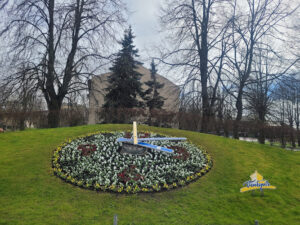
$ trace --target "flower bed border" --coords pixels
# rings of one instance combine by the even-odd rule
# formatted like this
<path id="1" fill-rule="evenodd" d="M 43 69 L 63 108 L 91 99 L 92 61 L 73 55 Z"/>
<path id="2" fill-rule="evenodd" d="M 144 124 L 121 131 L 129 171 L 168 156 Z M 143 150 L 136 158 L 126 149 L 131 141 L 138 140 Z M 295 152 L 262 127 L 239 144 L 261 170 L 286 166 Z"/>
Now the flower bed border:
<path id="1" fill-rule="evenodd" d="M 57 147 L 54 151 L 52 159 L 52 168 L 55 175 L 65 181 L 79 187 L 86 189 L 99 191 L 119 193 L 129 193 L 127 194 L 142 193 L 140 192 L 146 193 L 161 192 L 174 189 L 176 188 L 185 186 L 192 182 L 197 180 L 208 172 L 213 167 L 213 162 L 211 156 L 204 150 L 201 145 L 195 145 L 200 148 L 206 160 L 206 166 L 199 171 L 190 176 L 188 176 L 183 180 L 178 181 L 180 182 L 175 182 L 171 184 L 155 185 L 151 188 L 140 188 L 138 185 L 134 186 L 128 186 L 125 190 L 123 187 L 112 185 L 109 186 L 107 185 L 104 186 L 97 183 L 93 185 L 88 184 L 78 180 L 64 173 L 61 168 L 58 162 L 60 157 L 60 152 L 62 148 L 76 139 L 83 138 L 103 133 L 113 133 L 118 131 L 103 131 L 99 132 L 88 133 L 87 135 L 81 135 L 76 137 L 72 139 L 69 139 Z M 118 132 L 124 132 L 123 130 Z M 146 131 L 140 131 L 143 132 L 148 132 Z"/>

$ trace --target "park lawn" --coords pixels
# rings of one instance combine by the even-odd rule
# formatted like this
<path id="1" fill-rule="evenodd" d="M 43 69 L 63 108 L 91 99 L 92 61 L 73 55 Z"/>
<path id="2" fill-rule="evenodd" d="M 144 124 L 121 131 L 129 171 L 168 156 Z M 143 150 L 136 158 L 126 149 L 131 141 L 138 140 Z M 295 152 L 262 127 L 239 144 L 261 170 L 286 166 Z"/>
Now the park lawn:
<path id="1" fill-rule="evenodd" d="M 300 224 L 300 152 L 286 151 L 280 148 L 234 140 L 216 136 L 181 130 L 139 126 L 139 130 L 153 131 L 170 135 L 187 137 L 191 141 L 204 147 L 213 159 L 213 168 L 205 176 L 183 188 L 160 193 L 128 195 L 98 192 L 82 189 L 69 184 L 54 176 L 51 167 L 51 159 L 54 148 L 68 138 L 72 138 L 84 134 L 96 131 L 127 130 L 131 128 L 131 125 L 93 125 L 87 126 L 51 129 L 28 130 L 21 132 L 11 132 L 0 134 L 0 224 L 112 224 L 114 215 L 118 214 L 118 224 L 254 224 L 254 220 L 258 220 L 260 225 L 269 224 L 291 225 Z M 262 197 L 257 190 L 253 196 L 250 192 L 242 193 L 238 192 L 243 184 L 256 169 L 272 184 L 276 186 L 277 190 L 265 190 Z"/>

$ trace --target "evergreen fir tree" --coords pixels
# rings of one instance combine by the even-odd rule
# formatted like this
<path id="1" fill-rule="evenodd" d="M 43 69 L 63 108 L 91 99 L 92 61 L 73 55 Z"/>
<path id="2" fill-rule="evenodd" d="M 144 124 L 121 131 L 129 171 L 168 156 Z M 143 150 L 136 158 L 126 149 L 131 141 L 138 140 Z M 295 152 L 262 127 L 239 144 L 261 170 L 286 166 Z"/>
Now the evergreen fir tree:
<path id="1" fill-rule="evenodd" d="M 142 89 L 142 85 L 140 81 L 142 75 L 136 71 L 137 67 L 141 63 L 134 59 L 139 56 L 138 51 L 133 44 L 134 35 L 130 26 L 129 29 L 125 31 L 124 37 L 120 44 L 122 45 L 122 49 L 118 53 L 111 69 L 112 73 L 108 78 L 109 85 L 106 89 L 107 93 L 105 99 L 104 108 L 125 108 L 142 107 L 144 102 L 138 100 L 137 98 L 139 95 L 142 99 L 144 96 Z"/>
<path id="2" fill-rule="evenodd" d="M 159 89 L 163 88 L 164 84 L 159 83 L 156 78 L 157 70 L 153 60 L 152 59 L 151 66 L 151 80 L 144 83 L 148 86 L 148 88 L 145 92 L 145 96 L 144 99 L 149 110 L 149 117 L 148 121 L 151 126 L 152 122 L 152 118 L 153 110 L 156 109 L 161 109 L 164 103 L 165 98 L 161 97 L 158 91 Z"/>

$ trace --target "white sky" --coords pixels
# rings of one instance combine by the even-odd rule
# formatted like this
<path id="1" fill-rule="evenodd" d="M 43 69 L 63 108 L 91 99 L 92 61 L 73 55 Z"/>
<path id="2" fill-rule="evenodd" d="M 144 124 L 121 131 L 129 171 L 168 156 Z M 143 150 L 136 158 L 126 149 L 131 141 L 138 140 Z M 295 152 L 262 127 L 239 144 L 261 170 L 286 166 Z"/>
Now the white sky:
<path id="1" fill-rule="evenodd" d="M 151 57 L 155 57 L 159 56 L 157 52 L 153 49 L 161 44 L 163 35 L 159 34 L 160 26 L 159 21 L 160 7 L 166 0 L 125 0 L 124 2 L 126 3 L 129 11 L 130 11 L 128 24 L 132 26 L 133 32 L 136 37 L 134 41 L 135 46 L 139 49 L 139 54 L 140 56 L 139 61 L 143 62 L 145 67 L 150 68 Z M 162 75 L 175 83 L 178 83 L 177 79 L 174 72 L 170 73 L 169 74 L 168 67 L 161 64 L 157 66 L 158 74 Z"/>
<path id="2" fill-rule="evenodd" d="M 160 5 L 164 0 L 124 0 L 127 4 L 129 11 L 131 12 L 129 16 L 129 24 L 132 25 L 133 31 L 136 36 L 135 41 L 136 46 L 141 51 L 145 48 L 149 48 L 153 44 L 159 41 L 159 38 L 157 34 L 159 29 L 159 17 L 158 19 Z"/>

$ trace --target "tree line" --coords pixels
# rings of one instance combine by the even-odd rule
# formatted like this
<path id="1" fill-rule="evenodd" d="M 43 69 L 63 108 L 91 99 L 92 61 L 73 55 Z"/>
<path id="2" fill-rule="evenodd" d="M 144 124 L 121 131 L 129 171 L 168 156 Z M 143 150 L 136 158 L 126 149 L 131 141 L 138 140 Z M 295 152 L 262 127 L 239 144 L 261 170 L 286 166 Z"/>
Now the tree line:
<path id="1" fill-rule="evenodd" d="M 282 89 L 287 86 L 287 80 L 293 80 L 293 86 L 289 86 L 289 90 L 299 89 L 299 37 L 294 34 L 299 34 L 299 22 L 297 18 L 299 14 L 299 3 L 280 0 L 271 1 L 267 0 L 226 1 L 222 0 L 195 0 L 187 1 L 178 0 L 174 1 L 167 1 L 163 8 L 163 13 L 161 17 L 161 23 L 172 41 L 172 47 L 161 50 L 160 61 L 170 66 L 175 70 L 183 71 L 187 73 L 184 80 L 183 89 L 184 96 L 183 107 L 184 111 L 197 112 L 201 120 L 199 130 L 203 132 L 216 132 L 215 128 L 209 124 L 218 121 L 231 120 L 231 131 L 234 138 L 239 138 L 242 120 L 247 119 L 257 122 L 259 141 L 264 144 L 265 138 L 265 128 L 267 120 L 270 124 L 278 122 L 278 114 L 282 115 L 281 124 L 287 124 L 288 118 L 292 118 L 295 122 L 295 112 L 299 111 L 296 103 L 300 96 L 292 91 L 293 98 Z M 295 124 L 291 122 L 289 127 L 293 128 Z M 280 101 L 286 102 L 280 105 Z"/>
<path id="2" fill-rule="evenodd" d="M 180 86 L 182 91 L 180 110 L 176 117 L 181 127 L 187 129 L 188 120 L 196 120 L 189 126 L 198 131 L 228 135 L 239 138 L 244 127 L 245 120 L 255 122 L 255 135 L 262 144 L 270 134 L 270 127 L 279 127 L 279 136 L 283 145 L 288 134 L 294 147 L 299 134 L 299 2 L 283 0 L 246 0 L 242 1 L 232 0 L 165 0 L 161 6 L 160 23 L 165 37 L 163 45 L 157 48 L 155 60 L 162 66 L 170 68 L 173 72 L 180 75 L 182 83 Z M 140 75 L 136 71 L 138 52 L 133 43 L 133 35 L 131 29 L 127 29 L 120 44 L 122 48 L 118 53 L 114 53 L 116 47 L 111 43 L 117 43 L 126 23 L 126 6 L 121 0 L 94 1 L 90 0 L 73 0 L 68 2 L 53 0 L 24 0 L 20 1 L 6 0 L 0 3 L 0 13 L 7 16 L 1 26 L 0 38 L 6 43 L 5 54 L 5 71 L 1 76 L 1 94 L 2 104 L 11 96 L 25 103 L 21 108 L 28 111 L 30 107 L 29 102 L 36 98 L 36 93 L 40 93 L 47 106 L 47 119 L 49 127 L 58 127 L 63 103 L 74 95 L 79 95 L 87 89 L 87 80 L 109 65 L 112 72 L 104 106 L 106 110 L 116 110 L 120 107 L 129 108 L 147 108 L 150 113 L 163 106 L 163 98 L 158 94 L 162 85 L 156 82 L 155 74 L 158 72 L 153 61 L 151 65 L 152 81 L 148 81 L 148 90 L 141 90 Z M 188 114 L 196 116 L 184 119 Z M 148 123 L 152 120 L 150 115 Z"/>

